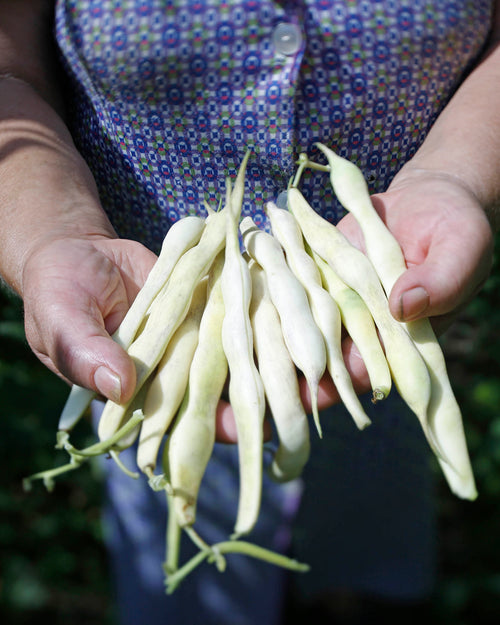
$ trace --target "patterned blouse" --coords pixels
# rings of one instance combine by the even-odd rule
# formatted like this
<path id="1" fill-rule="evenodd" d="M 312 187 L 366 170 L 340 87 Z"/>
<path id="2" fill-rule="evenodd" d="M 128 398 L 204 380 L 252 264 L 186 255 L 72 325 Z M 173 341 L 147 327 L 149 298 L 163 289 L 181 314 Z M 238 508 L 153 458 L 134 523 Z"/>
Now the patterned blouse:
<path id="1" fill-rule="evenodd" d="M 313 143 L 324 142 L 361 166 L 372 191 L 384 191 L 399 168 L 415 153 L 429 128 L 486 43 L 494 0 L 275 0 L 57 0 L 56 35 L 68 71 L 74 138 L 95 176 L 105 208 L 120 236 L 137 239 L 157 250 L 170 223 L 187 214 L 204 213 L 203 198 L 216 206 L 224 192 L 225 176 L 234 174 L 247 148 L 254 150 L 248 168 L 244 213 L 264 223 L 264 204 L 285 189 L 301 150 L 320 160 Z M 303 191 L 315 208 L 334 223 L 341 215 L 324 173 L 309 174 L 304 180 Z"/>

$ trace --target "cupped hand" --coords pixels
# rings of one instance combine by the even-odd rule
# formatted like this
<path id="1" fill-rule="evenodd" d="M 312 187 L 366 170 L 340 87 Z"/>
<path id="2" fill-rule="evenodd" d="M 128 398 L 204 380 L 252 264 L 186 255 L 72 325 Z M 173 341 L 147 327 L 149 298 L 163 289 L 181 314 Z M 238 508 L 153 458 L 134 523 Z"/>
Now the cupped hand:
<path id="1" fill-rule="evenodd" d="M 434 321 L 437 329 L 444 328 L 453 318 L 479 291 L 488 277 L 491 270 L 493 255 L 493 233 L 483 208 L 473 193 L 460 181 L 448 175 L 418 170 L 407 173 L 403 170 L 386 193 L 374 196 L 373 201 L 375 207 L 402 247 L 408 269 L 396 282 L 389 296 L 390 311 L 397 320 L 406 321 L 427 317 Z"/>
<path id="2" fill-rule="evenodd" d="M 139 242 L 98 236 L 86 238 L 62 238 L 49 241 L 32 253 L 25 263 L 23 274 L 23 296 L 27 339 L 33 351 L 48 368 L 67 381 L 93 390 L 100 395 L 119 403 L 129 399 L 135 387 L 135 370 L 133 362 L 123 349 L 111 339 L 111 334 L 116 330 L 154 263 L 157 257 Z"/>
<path id="3" fill-rule="evenodd" d="M 398 175 L 387 191 L 372 197 L 373 205 L 401 246 L 408 268 L 395 283 L 389 297 L 390 312 L 399 321 L 409 321 L 429 316 L 437 333 L 444 331 L 458 313 L 478 292 L 488 277 L 492 266 L 493 248 L 493 233 L 484 211 L 474 194 L 458 180 L 448 175 L 407 168 Z M 356 391 L 360 395 L 370 391 L 369 379 L 360 355 L 351 339 L 347 335 L 343 342 L 344 358 Z M 358 248 L 365 251 L 361 230 L 353 216 L 349 213 L 338 224 L 339 229 Z M 329 376 L 325 376 L 320 393 L 320 408 L 324 409 L 341 400 Z M 307 385 L 302 381 L 303 396 L 306 407 L 311 408 Z"/>

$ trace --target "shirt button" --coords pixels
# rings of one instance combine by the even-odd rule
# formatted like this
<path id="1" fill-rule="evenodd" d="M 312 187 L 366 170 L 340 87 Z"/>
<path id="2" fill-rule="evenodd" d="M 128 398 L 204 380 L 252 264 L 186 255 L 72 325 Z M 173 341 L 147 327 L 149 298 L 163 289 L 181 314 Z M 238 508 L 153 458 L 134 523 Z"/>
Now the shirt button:
<path id="1" fill-rule="evenodd" d="M 275 28 L 272 35 L 272 41 L 275 48 L 279 53 L 289 56 L 296 54 L 302 46 L 302 36 L 300 28 L 296 24 L 287 22 L 279 22 Z"/>
<path id="2" fill-rule="evenodd" d="M 283 209 L 287 209 L 288 205 L 287 200 L 287 191 L 285 190 L 280 192 L 277 197 L 275 203 L 277 207 Z"/>

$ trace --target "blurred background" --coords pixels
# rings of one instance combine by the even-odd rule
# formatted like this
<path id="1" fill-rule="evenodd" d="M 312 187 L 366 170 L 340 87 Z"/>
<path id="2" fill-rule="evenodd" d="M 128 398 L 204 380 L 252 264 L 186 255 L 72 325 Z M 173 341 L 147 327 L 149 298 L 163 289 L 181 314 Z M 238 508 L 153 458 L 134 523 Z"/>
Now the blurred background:
<path id="1" fill-rule="evenodd" d="M 0 622 L 10 625 L 31 625 L 46 619 L 53 625 L 113 624 L 113 610 L 106 558 L 102 542 L 100 521 L 101 483 L 97 466 L 91 463 L 59 479 L 54 490 L 49 494 L 40 483 L 35 483 L 31 492 L 23 492 L 22 479 L 31 474 L 66 462 L 67 455 L 54 449 L 57 421 L 69 389 L 33 357 L 25 341 L 20 301 L 0 289 Z M 463 412 L 466 431 L 480 495 L 475 503 L 462 502 L 451 495 L 443 479 L 438 476 L 439 500 L 439 553 L 440 577 L 425 624 L 479 625 L 497 623 L 500 613 L 500 283 L 499 239 L 497 236 L 497 256 L 492 274 L 481 293 L 441 339 L 448 364 L 450 377 Z M 82 446 L 95 441 L 91 431 L 82 426 L 75 442 Z"/>

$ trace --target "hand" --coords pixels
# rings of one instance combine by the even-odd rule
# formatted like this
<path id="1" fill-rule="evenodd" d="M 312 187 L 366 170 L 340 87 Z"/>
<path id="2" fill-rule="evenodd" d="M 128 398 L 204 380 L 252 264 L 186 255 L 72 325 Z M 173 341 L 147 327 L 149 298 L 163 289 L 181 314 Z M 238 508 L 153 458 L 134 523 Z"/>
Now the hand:
<path id="1" fill-rule="evenodd" d="M 390 310 L 398 321 L 408 321 L 429 316 L 436 332 L 442 332 L 450 324 L 453 318 L 477 293 L 487 278 L 491 269 L 493 248 L 493 233 L 482 208 L 472 192 L 459 181 L 447 175 L 412 170 L 408 167 L 394 181 L 387 192 L 372 197 L 373 205 L 402 247 L 408 269 L 396 282 L 389 297 Z M 344 357 L 356 390 L 360 395 L 370 390 L 368 376 L 358 351 L 347 336 L 343 343 Z M 363 237 L 354 217 L 348 213 L 337 226 L 356 247 L 364 251 Z M 320 394 L 321 407 L 325 408 L 340 400 L 331 379 L 325 375 Z M 307 389 L 304 384 L 305 402 L 309 407 Z"/>
<path id="2" fill-rule="evenodd" d="M 409 170 L 395 179 L 387 192 L 373 197 L 373 204 L 402 247 L 408 269 L 395 284 L 389 298 L 390 309 L 395 318 L 401 321 L 408 321 L 424 317 L 431 317 L 438 332 L 449 324 L 455 315 L 469 303 L 482 287 L 491 270 L 493 253 L 493 233 L 484 211 L 473 193 L 458 180 L 448 175 Z"/>
<path id="3" fill-rule="evenodd" d="M 88 388 L 116 402 L 127 401 L 135 387 L 135 370 L 132 359 L 109 337 L 117 328 L 157 257 L 139 243 L 100 236 L 86 238 L 62 238 L 49 241 L 31 253 L 23 269 L 23 296 L 27 339 L 33 351 L 46 366 L 65 380 Z"/>
<path id="4" fill-rule="evenodd" d="M 133 362 L 123 349 L 110 337 L 118 327 L 156 260 L 156 256 L 138 242 L 100 236 L 98 238 L 78 239 L 67 238 L 50 241 L 31 255 L 25 266 L 23 274 L 23 296 L 27 339 L 34 353 L 48 368 L 67 382 L 92 389 L 100 395 L 118 403 L 127 401 L 134 391 L 136 374 Z M 219 442 L 235 443 L 237 437 L 232 409 L 227 401 L 221 399 L 217 412 L 217 438 Z M 270 435 L 269 423 L 265 425 L 266 436 Z"/>

